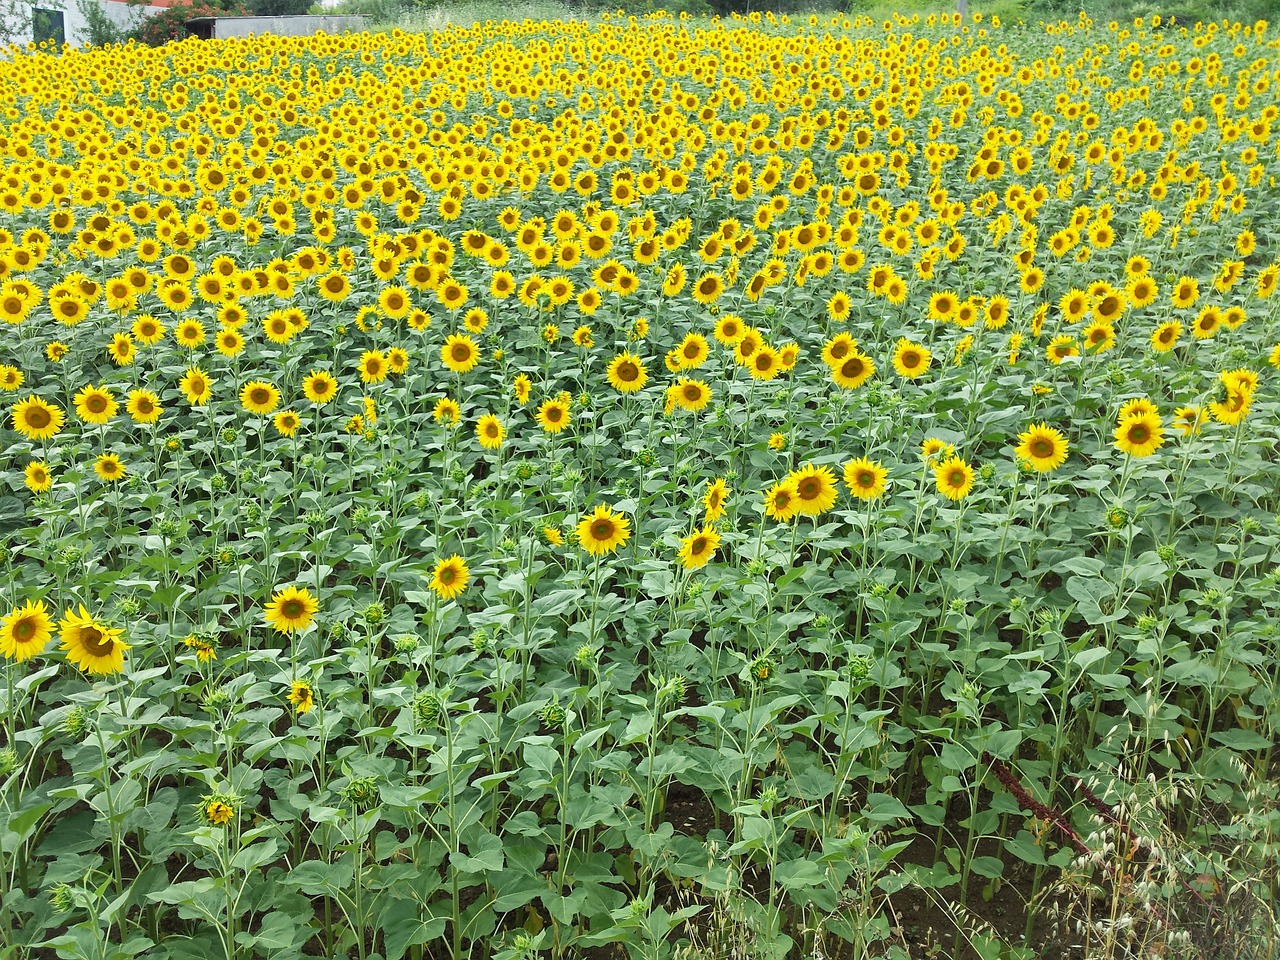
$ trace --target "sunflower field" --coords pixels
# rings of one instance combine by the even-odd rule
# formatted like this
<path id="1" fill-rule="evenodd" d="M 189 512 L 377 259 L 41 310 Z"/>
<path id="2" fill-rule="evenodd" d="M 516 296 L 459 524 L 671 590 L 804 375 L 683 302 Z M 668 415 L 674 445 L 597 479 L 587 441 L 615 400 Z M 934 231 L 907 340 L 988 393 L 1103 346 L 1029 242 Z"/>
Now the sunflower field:
<path id="1" fill-rule="evenodd" d="M 760 15 L 722 20 L 611 17 L 394 33 L 16 51 L 0 63 L 0 655 L 0 958 L 451 958 L 1276 957 L 1280 874 L 1280 41 L 1266 23 L 1001 23 L 975 16 L 798 20 Z"/>

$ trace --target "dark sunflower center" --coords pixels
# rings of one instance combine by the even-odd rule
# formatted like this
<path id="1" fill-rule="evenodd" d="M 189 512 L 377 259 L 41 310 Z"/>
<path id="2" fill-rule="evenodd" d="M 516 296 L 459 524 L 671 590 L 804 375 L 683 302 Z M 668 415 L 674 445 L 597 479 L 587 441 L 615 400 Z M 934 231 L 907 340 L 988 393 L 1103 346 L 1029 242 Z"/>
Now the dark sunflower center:
<path id="1" fill-rule="evenodd" d="M 590 533 L 592 538 L 597 541 L 607 541 L 613 538 L 615 531 L 615 527 L 613 521 L 604 518 L 593 521 L 590 527 Z"/>
<path id="2" fill-rule="evenodd" d="M 22 617 L 14 625 L 12 629 L 13 636 L 18 642 L 25 643 L 30 642 L 37 632 L 37 626 L 34 620 L 29 617 Z"/>
<path id="3" fill-rule="evenodd" d="M 439 576 L 441 583 L 447 586 L 452 585 L 456 580 L 458 575 L 456 570 L 452 567 L 446 567 L 440 571 Z"/>
<path id="4" fill-rule="evenodd" d="M 31 427 L 37 429 L 42 429 L 48 426 L 51 422 L 51 416 L 49 412 L 41 407 L 32 407 L 27 411 L 25 416 L 27 424 Z"/>
<path id="5" fill-rule="evenodd" d="M 1138 444 L 1145 444 L 1150 438 L 1150 429 L 1144 424 L 1134 424 L 1129 428 L 1128 438 L 1131 443 Z"/>
<path id="6" fill-rule="evenodd" d="M 919 366 L 921 362 L 920 355 L 913 351 L 908 351 L 903 354 L 901 359 L 903 366 L 909 369 L 913 369 Z"/>
<path id="7" fill-rule="evenodd" d="M 1030 451 L 1033 457 L 1042 459 L 1051 457 L 1054 452 L 1054 445 L 1048 438 L 1036 438 L 1030 445 Z"/>
<path id="8" fill-rule="evenodd" d="M 114 642 L 95 627 L 81 627 L 80 639 L 82 644 L 88 653 L 96 657 L 109 655 L 114 647 Z"/>
<path id="9" fill-rule="evenodd" d="M 701 399 L 701 389 L 693 385 L 685 387 L 684 394 L 685 399 L 690 402 L 696 402 Z"/>
<path id="10" fill-rule="evenodd" d="M 556 421 L 560 420 L 563 414 L 560 408 L 556 407 L 551 407 L 546 412 L 547 419 L 551 421 Z"/>
<path id="11" fill-rule="evenodd" d="M 340 277 L 330 277 L 326 282 L 326 289 L 332 292 L 338 292 L 342 290 L 344 286 L 344 280 Z"/>
<path id="12" fill-rule="evenodd" d="M 139 413 L 145 415 L 151 413 L 154 408 L 150 400 L 145 398 L 137 400 L 136 408 Z"/>
<path id="13" fill-rule="evenodd" d="M 620 364 L 617 369 L 617 377 L 624 382 L 632 382 L 638 378 L 638 369 L 636 365 L 628 360 Z"/>
<path id="14" fill-rule="evenodd" d="M 456 362 L 465 362 L 470 358 L 471 350 L 466 344 L 458 343 L 453 346 L 451 352 L 452 359 Z"/>
<path id="15" fill-rule="evenodd" d="M 874 473 L 870 471 L 862 471 L 857 476 L 857 483 L 861 488 L 866 489 L 873 488 L 876 484 L 876 477 Z"/>
<path id="16" fill-rule="evenodd" d="M 102 395 L 90 395 L 86 402 L 86 408 L 91 412 L 96 414 L 104 412 L 107 406 L 106 400 Z"/>
<path id="17" fill-rule="evenodd" d="M 290 599 L 282 603 L 280 608 L 282 616 L 290 620 L 295 620 L 301 618 L 305 613 L 305 605 L 302 601 L 295 599 Z"/>
<path id="18" fill-rule="evenodd" d="M 798 493 L 801 499 L 808 500 L 816 499 L 820 494 L 822 490 L 822 483 L 815 477 L 807 477 L 800 481 L 797 487 Z"/>
<path id="19" fill-rule="evenodd" d="M 250 398 L 253 403 L 259 405 L 265 405 L 269 400 L 269 392 L 261 388 L 257 388 L 251 392 Z"/>
<path id="20" fill-rule="evenodd" d="M 704 552 L 707 548 L 707 541 L 705 537 L 698 537 L 693 540 L 690 545 L 690 552 L 695 555 L 698 555 Z"/>
<path id="21" fill-rule="evenodd" d="M 864 370 L 864 365 L 861 359 L 855 357 L 850 359 L 842 366 L 841 371 L 844 376 L 850 378 L 855 378 L 861 375 Z"/>

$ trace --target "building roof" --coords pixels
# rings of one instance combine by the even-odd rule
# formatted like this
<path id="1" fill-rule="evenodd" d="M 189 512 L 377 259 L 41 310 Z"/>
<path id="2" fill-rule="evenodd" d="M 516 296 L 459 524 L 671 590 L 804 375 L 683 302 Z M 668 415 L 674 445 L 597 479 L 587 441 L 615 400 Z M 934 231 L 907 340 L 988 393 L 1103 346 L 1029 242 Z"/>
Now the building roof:
<path id="1" fill-rule="evenodd" d="M 177 4 L 178 0 L 146 0 L 146 6 L 150 7 L 165 8 L 169 8 Z M 130 0 L 106 0 L 106 2 L 117 3 L 128 3 Z"/>

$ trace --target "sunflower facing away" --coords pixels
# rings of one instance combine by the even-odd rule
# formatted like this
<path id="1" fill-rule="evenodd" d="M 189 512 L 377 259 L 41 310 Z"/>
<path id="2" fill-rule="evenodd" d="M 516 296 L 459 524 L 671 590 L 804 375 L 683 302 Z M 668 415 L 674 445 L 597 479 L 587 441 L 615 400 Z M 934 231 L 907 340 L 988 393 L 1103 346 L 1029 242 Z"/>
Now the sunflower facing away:
<path id="1" fill-rule="evenodd" d="M 442 600 L 450 600 L 457 596 L 464 590 L 469 579 L 469 568 L 465 562 L 460 556 L 456 554 L 446 559 L 440 560 L 435 566 L 429 586 Z"/>
<path id="2" fill-rule="evenodd" d="M 614 512 L 609 505 L 599 504 L 592 513 L 584 516 L 578 524 L 576 530 L 579 541 L 585 550 L 593 556 L 614 552 L 628 541 L 630 534 L 629 520 L 623 514 Z"/>
<path id="3" fill-rule="evenodd" d="M 1038 472 L 1048 472 L 1056 469 L 1064 463 L 1067 457 L 1069 447 L 1065 436 L 1058 430 L 1042 422 L 1031 426 L 1018 437 L 1019 443 L 1015 451 L 1016 456 Z"/>
<path id="4" fill-rule="evenodd" d="M 103 675 L 118 673 L 123 670 L 123 653 L 131 647 L 120 639 L 123 629 L 108 627 L 92 616 L 82 603 L 78 612 L 70 609 L 59 624 L 61 646 L 67 653 L 68 660 L 90 674 Z"/>
<path id="5" fill-rule="evenodd" d="M 301 589 L 294 586 L 289 586 L 274 594 L 265 611 L 265 621 L 280 633 L 292 633 L 307 630 L 315 621 L 315 616 L 319 606 L 318 599 L 305 588 Z"/>
<path id="6" fill-rule="evenodd" d="M 51 637 L 52 620 L 43 601 L 33 602 L 28 599 L 22 607 L 15 607 L 0 623 L 0 656 L 20 662 L 32 658 L 43 651 Z"/>

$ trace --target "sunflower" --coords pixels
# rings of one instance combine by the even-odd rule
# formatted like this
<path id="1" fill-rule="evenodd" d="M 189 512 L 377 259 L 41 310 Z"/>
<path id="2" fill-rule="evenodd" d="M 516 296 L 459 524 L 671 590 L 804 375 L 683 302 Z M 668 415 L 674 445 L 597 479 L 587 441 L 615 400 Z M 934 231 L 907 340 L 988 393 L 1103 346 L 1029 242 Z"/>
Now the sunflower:
<path id="1" fill-rule="evenodd" d="M 1221 400 L 1214 399 L 1209 405 L 1210 410 L 1215 420 L 1224 425 L 1234 426 L 1243 421 L 1249 412 L 1252 399 L 1252 393 L 1226 384 L 1225 398 Z"/>
<path id="2" fill-rule="evenodd" d="M 1206 415 L 1202 408 L 1193 405 L 1175 408 L 1173 425 L 1186 436 L 1197 435 L 1206 419 Z"/>
<path id="3" fill-rule="evenodd" d="M 502 422 L 496 415 L 486 414 L 479 418 L 476 428 L 476 435 L 481 446 L 487 449 L 497 450 L 501 447 L 506 435 L 505 427 Z"/>
<path id="4" fill-rule="evenodd" d="M 724 478 L 716 478 L 709 484 L 702 501 L 704 510 L 704 520 L 708 523 L 714 522 L 723 516 L 729 493 L 729 489 Z"/>
<path id="5" fill-rule="evenodd" d="M 522 373 L 517 375 L 513 382 L 512 386 L 513 392 L 518 402 L 522 405 L 527 404 L 529 400 L 532 383 L 527 374 Z"/>
<path id="6" fill-rule="evenodd" d="M 286 698 L 288 702 L 294 706 L 295 712 L 299 715 L 303 715 L 311 711 L 315 705 L 315 695 L 311 685 L 303 681 L 295 680 L 291 682 L 290 691 Z"/>
<path id="7" fill-rule="evenodd" d="M 788 479 L 793 482 L 796 490 L 796 514 L 803 516 L 816 516 L 831 509 L 835 505 L 837 494 L 836 476 L 829 467 L 809 464 L 791 474 Z"/>
<path id="8" fill-rule="evenodd" d="M 163 409 L 158 397 L 153 391 L 142 389 L 136 389 L 130 392 L 126 406 L 127 411 L 135 422 L 142 424 L 154 424 L 162 414 Z"/>
<path id="9" fill-rule="evenodd" d="M 1183 329 L 1182 324 L 1178 321 L 1172 320 L 1160 324 L 1152 334 L 1150 340 L 1151 349 L 1157 353 L 1165 353 L 1171 351 L 1177 344 Z"/>
<path id="10" fill-rule="evenodd" d="M 144 314 L 136 318 L 132 326 L 132 333 L 138 342 L 147 347 L 160 341 L 166 332 L 164 326 L 153 316 Z"/>
<path id="11" fill-rule="evenodd" d="M 931 437 L 922 442 L 920 455 L 922 460 L 927 462 L 935 458 L 946 458 L 952 456 L 954 452 L 954 445 L 940 438 Z"/>
<path id="12" fill-rule="evenodd" d="M 875 374 L 875 366 L 871 358 L 854 347 L 845 359 L 837 366 L 832 366 L 832 379 L 840 387 L 851 390 L 857 389 L 866 383 Z"/>
<path id="13" fill-rule="evenodd" d="M 78 612 L 70 609 L 59 624 L 61 647 L 66 650 L 68 660 L 90 674 L 99 675 L 123 672 L 123 653 L 131 647 L 120 639 L 124 629 L 111 628 L 92 617 L 82 603 Z"/>
<path id="14" fill-rule="evenodd" d="M 610 363 L 607 369 L 607 375 L 610 385 L 619 392 L 626 394 L 637 392 L 643 388 L 648 379 L 646 370 L 639 357 L 629 352 L 624 352 L 617 355 Z"/>
<path id="15" fill-rule="evenodd" d="M 448 337 L 442 346 L 440 354 L 442 363 L 449 369 L 457 373 L 467 373 L 478 364 L 480 353 L 478 346 L 472 338 L 466 335 L 454 334 Z"/>
<path id="16" fill-rule="evenodd" d="M 24 482 L 28 489 L 35 493 L 47 492 L 52 486 L 52 475 L 48 463 L 43 461 L 31 461 L 24 470 Z"/>
<path id="17" fill-rule="evenodd" d="M 714 556 L 721 540 L 720 536 L 713 528 L 705 527 L 694 531 L 690 536 L 681 539 L 681 547 L 678 558 L 682 566 L 686 569 L 696 569 L 706 565 Z"/>
<path id="18" fill-rule="evenodd" d="M 301 424 L 301 420 L 298 414 L 292 410 L 285 410 L 276 414 L 273 419 L 273 424 L 278 433 L 286 437 L 294 437 Z"/>
<path id="19" fill-rule="evenodd" d="M 101 425 L 107 423 L 117 413 L 118 405 L 109 388 L 105 386 L 99 387 L 89 384 L 73 396 L 77 415 L 83 421 L 92 425 Z"/>
<path id="20" fill-rule="evenodd" d="M 1158 414 L 1151 412 L 1141 412 L 1123 419 L 1114 432 L 1116 447 L 1122 452 L 1130 456 L 1141 458 L 1152 455 L 1164 442 L 1162 422 Z"/>
<path id="21" fill-rule="evenodd" d="M 934 478 L 938 491 L 950 500 L 960 501 L 971 493 L 974 486 L 975 472 L 971 466 L 962 459 L 952 456 L 942 461 L 934 466 Z"/>
<path id="22" fill-rule="evenodd" d="M 1080 352 L 1075 338 L 1069 335 L 1062 335 L 1054 338 L 1046 348 L 1046 360 L 1055 365 L 1059 365 L 1069 358 L 1079 356 Z"/>
<path id="23" fill-rule="evenodd" d="M 1019 443 L 1015 451 L 1016 456 L 1027 463 L 1037 472 L 1049 472 L 1058 468 L 1065 462 L 1069 447 L 1065 436 L 1058 430 L 1042 422 L 1031 426 L 1018 437 Z"/>
<path id="24" fill-rule="evenodd" d="M 307 400 L 318 406 L 322 406 L 328 403 L 336 396 L 338 385 L 336 378 L 327 371 L 312 370 L 303 380 L 303 393 Z"/>
<path id="25" fill-rule="evenodd" d="M 669 394 L 675 405 L 682 409 L 694 412 L 701 411 L 709 404 L 712 394 L 711 389 L 706 382 L 699 380 L 693 380 L 681 377 L 669 390 Z"/>
<path id="26" fill-rule="evenodd" d="M 769 517 L 780 522 L 787 522 L 796 516 L 798 511 L 798 493 L 794 482 L 789 478 L 774 484 L 764 495 L 765 514 Z"/>
<path id="27" fill-rule="evenodd" d="M 17 402 L 11 410 L 14 429 L 31 440 L 46 440 L 55 436 L 61 431 L 65 421 L 65 414 L 58 405 L 49 403 L 36 396 L 30 396 Z"/>
<path id="28" fill-rule="evenodd" d="M 744 333 L 746 328 L 741 318 L 733 314 L 726 314 L 717 321 L 713 333 L 716 340 L 724 346 L 735 346 Z"/>
<path id="29" fill-rule="evenodd" d="M 203 324 L 199 320 L 190 319 L 183 321 L 175 327 L 174 334 L 175 340 L 179 346 L 185 349 L 193 349 L 203 343 L 206 336 Z"/>
<path id="30" fill-rule="evenodd" d="M 871 500 L 879 498 L 885 493 L 888 470 L 881 464 L 863 457 L 851 461 L 844 467 L 844 480 L 852 495 L 862 500 Z"/>
<path id="31" fill-rule="evenodd" d="M 11 365 L 5 364 L 0 366 L 0 390 L 7 392 L 11 392 L 20 388 L 25 379 L 25 375 L 21 370 Z"/>
<path id="32" fill-rule="evenodd" d="M 457 554 L 442 560 L 435 565 L 429 586 L 442 600 L 450 600 L 459 595 L 464 589 L 469 579 L 469 569 L 465 561 Z"/>
<path id="33" fill-rule="evenodd" d="M 117 455 L 105 453 L 97 458 L 94 464 L 94 470 L 96 474 L 103 482 L 110 483 L 118 482 L 126 475 L 127 469 Z"/>
<path id="34" fill-rule="evenodd" d="M 709 344 L 705 337 L 699 333 L 689 332 L 676 350 L 677 365 L 679 369 L 687 370 L 696 369 L 705 363 L 709 355 Z"/>
<path id="35" fill-rule="evenodd" d="M 923 376 L 929 369 L 932 357 L 931 352 L 923 345 L 914 343 L 906 338 L 900 338 L 897 343 L 893 357 L 893 365 L 896 372 L 901 376 L 908 379 L 917 379 Z"/>
<path id="36" fill-rule="evenodd" d="M 340 272 L 334 271 L 327 274 L 318 281 L 318 290 L 321 296 L 328 301 L 336 303 L 344 300 L 350 295 L 352 287 L 346 276 Z"/>
<path id="37" fill-rule="evenodd" d="M 628 541 L 630 534 L 629 520 L 623 514 L 614 512 L 610 505 L 600 504 L 595 508 L 594 512 L 583 516 L 576 528 L 577 537 L 581 545 L 590 555 L 595 556 L 614 552 Z"/>
<path id="38" fill-rule="evenodd" d="M 131 336 L 125 333 L 115 333 L 108 347 L 108 353 L 112 360 L 119 366 L 131 365 L 136 357 L 136 347 Z"/>
<path id="39" fill-rule="evenodd" d="M 281 633 L 292 633 L 307 630 L 315 621 L 315 615 L 319 608 L 318 599 L 305 588 L 300 589 L 292 585 L 275 592 L 264 613 L 265 622 Z"/>
<path id="40" fill-rule="evenodd" d="M 536 420 L 539 426 L 547 433 L 555 434 L 564 430 L 569 425 L 570 405 L 567 397 L 557 397 L 543 402 L 538 408 L 536 415 Z"/>
<path id="41" fill-rule="evenodd" d="M 281 396 L 279 390 L 272 384 L 265 381 L 255 380 L 247 382 L 240 393 L 239 399 L 244 409 L 250 413 L 261 415 L 267 415 L 273 412 L 280 403 Z"/>
<path id="42" fill-rule="evenodd" d="M 191 367 L 184 374 L 179 385 L 187 400 L 192 406 L 199 406 L 207 403 L 211 396 L 213 381 L 200 367 Z"/>
<path id="43" fill-rule="evenodd" d="M 15 607 L 0 623 L 0 654 L 9 659 L 22 662 L 42 652 L 52 636 L 52 620 L 43 601 L 34 602 L 28 599 L 22 607 Z"/>
<path id="44" fill-rule="evenodd" d="M 460 406 L 456 401 L 447 397 L 438 399 L 433 409 L 433 417 L 437 423 L 453 426 L 459 422 L 461 414 Z"/>

